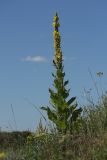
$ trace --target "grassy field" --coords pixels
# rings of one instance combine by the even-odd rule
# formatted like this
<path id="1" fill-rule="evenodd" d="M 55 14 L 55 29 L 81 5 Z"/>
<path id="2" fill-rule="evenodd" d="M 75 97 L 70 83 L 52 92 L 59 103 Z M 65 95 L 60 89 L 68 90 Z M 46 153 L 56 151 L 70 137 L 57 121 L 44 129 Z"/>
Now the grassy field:
<path id="1" fill-rule="evenodd" d="M 0 135 L 0 160 L 66 160 L 106 160 L 107 158 L 107 98 L 105 94 L 101 99 L 99 103 L 95 105 L 91 103 L 88 105 L 84 107 L 80 120 L 79 126 L 74 128 L 72 134 L 66 133 L 68 134 L 61 134 L 54 128 L 47 126 L 44 127 L 41 122 L 39 124 L 37 129 L 35 133 L 32 133 L 28 131 L 22 132 L 1 132 Z"/>

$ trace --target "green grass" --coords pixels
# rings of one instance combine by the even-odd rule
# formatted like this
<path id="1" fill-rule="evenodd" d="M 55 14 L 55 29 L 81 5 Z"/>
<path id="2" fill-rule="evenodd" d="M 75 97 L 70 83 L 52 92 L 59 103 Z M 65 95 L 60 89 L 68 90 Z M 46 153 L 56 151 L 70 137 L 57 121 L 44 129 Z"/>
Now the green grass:
<path id="1" fill-rule="evenodd" d="M 102 97 L 101 96 L 101 101 L 96 105 L 94 105 L 90 104 L 85 107 L 84 107 L 82 115 L 80 118 L 79 123 L 78 129 L 74 126 L 73 132 L 72 135 L 68 133 L 65 135 L 58 133 L 55 128 L 47 129 L 47 127 L 43 127 L 41 121 L 35 133 L 25 132 L 22 133 L 18 132 L 5 133 L 0 132 L 0 151 L 6 153 L 6 157 L 3 159 L 8 160 L 106 160 L 107 158 L 107 102 L 107 97 L 106 95 Z"/>

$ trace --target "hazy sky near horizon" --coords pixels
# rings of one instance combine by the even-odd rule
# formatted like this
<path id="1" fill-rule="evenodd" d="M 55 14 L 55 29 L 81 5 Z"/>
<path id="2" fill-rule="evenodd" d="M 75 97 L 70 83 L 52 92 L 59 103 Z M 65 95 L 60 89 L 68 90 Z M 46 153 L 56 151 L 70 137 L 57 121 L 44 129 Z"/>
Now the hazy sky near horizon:
<path id="1" fill-rule="evenodd" d="M 4 130 L 15 130 L 16 128 L 14 121 L 14 117 L 12 112 L 11 105 L 12 104 L 15 116 L 15 118 L 18 130 L 24 130 L 29 129 L 34 130 L 41 117 L 40 113 L 33 107 L 31 103 L 35 104 L 38 107 L 49 104 L 49 95 L 48 88 L 52 87 L 53 81 L 51 74 L 54 70 L 52 62 L 53 57 L 54 53 L 53 42 L 53 29 L 52 25 L 53 17 L 56 11 L 58 12 L 60 20 L 61 28 L 60 26 L 62 53 L 65 58 L 64 63 L 64 69 L 66 73 L 66 77 L 69 81 L 69 86 L 71 89 L 71 96 L 77 96 L 78 100 L 81 101 L 84 88 L 87 90 L 94 87 L 92 80 L 89 73 L 90 69 L 96 82 L 100 81 L 96 76 L 96 72 L 102 71 L 104 74 L 102 78 L 103 87 L 106 88 L 107 82 L 107 0 L 46 0 L 0 0 L 0 127 Z"/>

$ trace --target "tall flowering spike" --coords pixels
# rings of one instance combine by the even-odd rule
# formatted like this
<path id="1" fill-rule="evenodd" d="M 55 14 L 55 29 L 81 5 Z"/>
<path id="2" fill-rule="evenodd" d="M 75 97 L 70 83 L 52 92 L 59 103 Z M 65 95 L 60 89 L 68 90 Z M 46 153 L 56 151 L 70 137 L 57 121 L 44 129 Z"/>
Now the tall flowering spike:
<path id="1" fill-rule="evenodd" d="M 45 110 L 47 113 L 49 120 L 51 120 L 56 126 L 59 132 L 66 134 L 69 131 L 71 133 L 73 132 L 74 124 L 76 129 L 78 125 L 78 119 L 81 112 L 81 108 L 77 109 L 77 103 L 75 102 L 76 98 L 77 97 L 71 97 L 69 100 L 69 92 L 70 90 L 66 88 L 66 87 L 69 82 L 64 80 L 65 74 L 65 73 L 63 70 L 64 67 L 62 59 L 62 53 L 60 43 L 61 45 L 61 40 L 59 30 L 59 26 L 60 26 L 59 22 L 59 18 L 57 12 L 54 18 L 53 24 L 54 30 L 53 34 L 54 38 L 54 43 L 55 53 L 53 62 L 55 67 L 55 74 L 52 73 L 53 78 L 54 76 L 54 81 L 53 83 L 54 89 L 49 88 L 50 97 L 50 101 L 51 107 L 47 106 L 48 107 L 41 107 L 41 109 Z"/>
<path id="2" fill-rule="evenodd" d="M 56 12 L 56 15 L 54 17 L 53 24 L 54 30 L 53 34 L 54 38 L 54 42 L 55 54 L 55 62 L 58 67 L 60 63 L 61 65 L 62 61 L 62 56 L 61 45 L 60 47 L 61 40 L 59 30 L 59 26 L 60 26 L 58 14 Z"/>

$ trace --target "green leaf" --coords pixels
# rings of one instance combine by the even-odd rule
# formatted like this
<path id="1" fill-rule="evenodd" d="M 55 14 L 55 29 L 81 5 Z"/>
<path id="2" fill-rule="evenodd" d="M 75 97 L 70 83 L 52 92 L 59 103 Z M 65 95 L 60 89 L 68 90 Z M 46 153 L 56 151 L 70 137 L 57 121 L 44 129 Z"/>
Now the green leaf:
<path id="1" fill-rule="evenodd" d="M 72 97 L 67 103 L 69 105 L 75 101 L 76 99 L 76 97 Z"/>
<path id="2" fill-rule="evenodd" d="M 67 125 L 66 127 L 65 121 L 58 121 L 58 123 L 57 124 L 60 129 L 66 129 Z"/>
<path id="3" fill-rule="evenodd" d="M 81 107 L 77 109 L 79 113 L 80 114 L 83 110 Z"/>
<path id="4" fill-rule="evenodd" d="M 63 91 L 62 89 L 61 96 L 64 98 L 62 99 L 66 99 L 69 95 L 70 94 L 66 91 Z"/>
<path id="5" fill-rule="evenodd" d="M 47 111 L 47 108 L 49 107 L 45 107 L 43 106 L 39 108 L 45 111 Z"/>
<path id="6" fill-rule="evenodd" d="M 49 88 L 49 90 L 50 94 L 54 94 L 54 90 L 53 90 Z"/>
<path id="7" fill-rule="evenodd" d="M 82 111 L 82 108 L 81 108 L 74 110 L 74 112 L 72 113 L 72 117 L 73 121 L 77 121 L 76 120 L 79 116 Z"/>
<path id="8" fill-rule="evenodd" d="M 56 64 L 55 60 L 53 60 L 53 63 L 56 68 L 58 68 Z"/>
<path id="9" fill-rule="evenodd" d="M 55 79 L 57 77 L 52 73 L 52 75 Z"/>
<path id="10" fill-rule="evenodd" d="M 49 106 L 47 109 L 48 118 L 55 123 L 56 123 L 57 119 L 57 113 L 56 115 L 55 111 L 50 110 Z"/>
<path id="11" fill-rule="evenodd" d="M 76 105 L 70 105 L 72 106 L 68 106 L 69 111 L 71 112 L 72 111 L 73 113 L 74 109 L 75 111 Z"/>
<path id="12" fill-rule="evenodd" d="M 67 121 L 73 120 L 71 121 L 76 121 L 80 114 L 81 114 L 82 110 L 82 108 L 76 109 L 75 110 L 76 106 L 71 106 L 70 110 L 72 110 L 68 112 L 70 113 L 67 115 L 69 115 L 67 119 Z M 72 109 L 72 107 L 73 107 L 73 108 Z"/>
<path id="13" fill-rule="evenodd" d="M 47 112 L 48 118 L 56 124 L 57 122 L 56 123 L 57 119 L 57 115 L 54 110 L 53 112 L 49 107 L 43 107 L 45 106 L 41 107 L 41 109 Z"/>
<path id="14" fill-rule="evenodd" d="M 65 86 L 70 82 L 68 80 L 64 82 L 64 86 Z"/>

